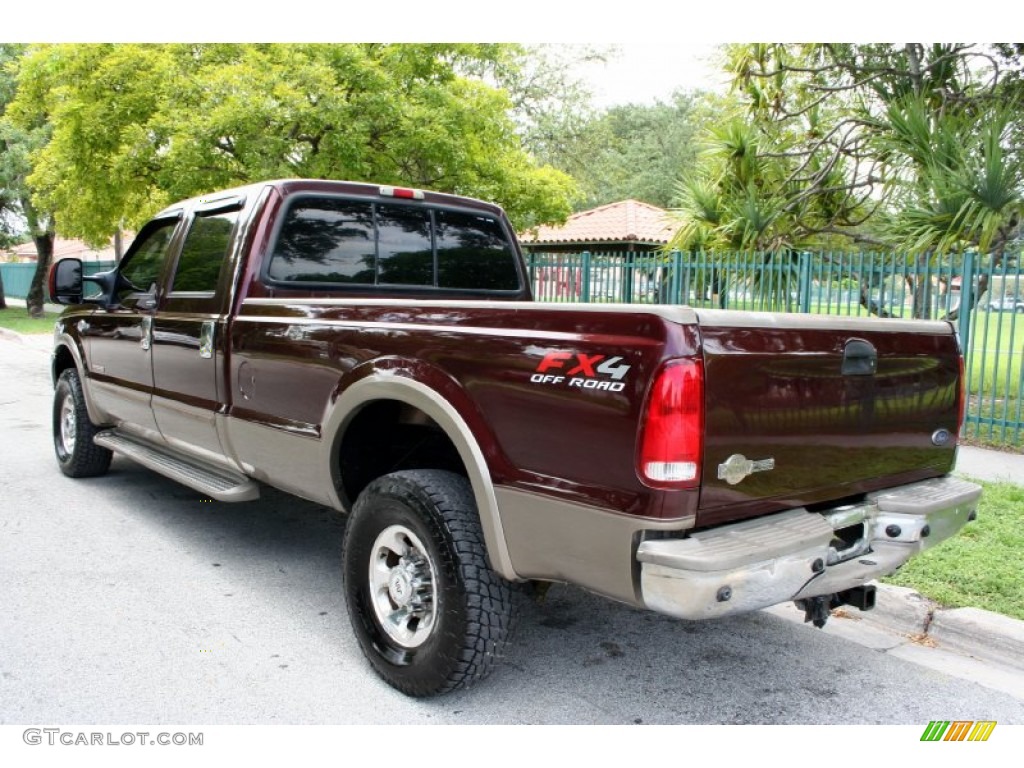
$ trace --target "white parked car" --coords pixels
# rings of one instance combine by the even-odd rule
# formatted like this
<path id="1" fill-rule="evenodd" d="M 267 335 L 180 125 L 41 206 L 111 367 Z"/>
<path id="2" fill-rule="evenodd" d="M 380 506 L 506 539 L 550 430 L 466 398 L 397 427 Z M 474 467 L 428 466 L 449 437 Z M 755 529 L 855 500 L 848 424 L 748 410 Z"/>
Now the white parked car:
<path id="1" fill-rule="evenodd" d="M 1001 298 L 992 299 L 982 304 L 980 308 L 984 311 L 1011 312 L 1024 313 L 1024 299 L 1011 296 L 1005 296 Z"/>

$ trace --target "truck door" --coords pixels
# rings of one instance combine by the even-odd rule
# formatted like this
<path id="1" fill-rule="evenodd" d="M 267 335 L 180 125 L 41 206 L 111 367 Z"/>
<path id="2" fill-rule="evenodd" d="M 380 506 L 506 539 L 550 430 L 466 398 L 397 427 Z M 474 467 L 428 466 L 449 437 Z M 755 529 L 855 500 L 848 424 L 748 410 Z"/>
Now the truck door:
<path id="1" fill-rule="evenodd" d="M 226 400 L 224 373 L 224 347 L 227 300 L 231 279 L 229 251 L 243 200 L 237 197 L 198 208 L 189 224 L 180 253 L 168 281 L 169 291 L 161 300 L 153 319 L 153 361 L 154 387 L 153 408 L 160 431 L 169 444 L 199 454 L 207 451 L 218 457 L 224 454 L 217 431 L 216 414 Z"/>
<path id="2" fill-rule="evenodd" d="M 122 281 L 116 301 L 109 308 L 96 310 L 88 319 L 82 331 L 88 350 L 92 388 L 97 404 L 124 430 L 140 433 L 149 439 L 160 439 L 151 406 L 153 379 L 151 349 L 153 316 L 159 296 L 159 289 L 169 256 L 173 252 L 180 215 L 176 213 L 152 221 L 142 229 L 118 268 Z"/>

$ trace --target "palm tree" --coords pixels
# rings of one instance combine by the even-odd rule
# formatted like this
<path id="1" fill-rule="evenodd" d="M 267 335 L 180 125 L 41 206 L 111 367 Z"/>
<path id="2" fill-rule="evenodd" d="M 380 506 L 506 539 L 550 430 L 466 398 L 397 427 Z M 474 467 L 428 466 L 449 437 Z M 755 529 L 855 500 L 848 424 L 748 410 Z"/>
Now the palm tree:
<path id="1" fill-rule="evenodd" d="M 700 260 L 702 271 L 690 277 L 690 285 L 709 287 L 725 306 L 724 273 L 732 276 L 732 288 L 748 291 L 757 308 L 792 310 L 792 298 L 798 278 L 797 250 L 816 220 L 814 199 L 804 195 L 796 172 L 798 165 L 788 154 L 785 137 L 764 135 L 755 123 L 734 116 L 712 129 L 701 159 L 700 172 L 682 181 L 677 189 L 681 205 L 674 212 L 683 224 L 668 248 L 696 252 L 715 252 Z"/>
<path id="2" fill-rule="evenodd" d="M 1019 235 L 1024 209 L 1024 160 L 1017 148 L 1014 133 L 1020 130 L 1018 104 L 993 100 L 969 109 L 936 111 L 921 98 L 912 96 L 890 105 L 877 140 L 880 150 L 900 159 L 892 183 L 896 187 L 895 210 L 885 222 L 884 231 L 906 249 L 920 253 L 962 253 L 969 248 L 990 254 L 992 270 L 1001 263 L 1008 243 Z M 988 276 L 983 274 L 974 301 L 987 290 Z M 959 308 L 952 309 L 949 316 L 955 318 Z"/>

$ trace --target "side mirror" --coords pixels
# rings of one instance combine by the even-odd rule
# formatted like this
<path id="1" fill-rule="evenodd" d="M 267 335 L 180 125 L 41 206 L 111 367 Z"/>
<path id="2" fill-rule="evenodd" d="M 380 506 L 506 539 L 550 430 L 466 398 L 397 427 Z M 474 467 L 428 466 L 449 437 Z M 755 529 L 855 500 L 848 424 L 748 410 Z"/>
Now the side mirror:
<path id="1" fill-rule="evenodd" d="M 82 267 L 82 261 L 76 258 L 66 258 L 55 262 L 51 267 L 48 284 L 51 300 L 58 304 L 66 305 L 82 303 L 83 286 Z"/>
<path id="2" fill-rule="evenodd" d="M 83 275 L 83 266 L 81 260 L 74 258 L 66 258 L 55 262 L 51 267 L 48 284 L 51 300 L 58 304 L 66 305 L 87 302 L 104 304 L 109 301 L 115 284 L 118 278 L 116 268 L 108 271 L 91 275 Z M 83 280 L 99 286 L 100 294 L 84 298 Z"/>

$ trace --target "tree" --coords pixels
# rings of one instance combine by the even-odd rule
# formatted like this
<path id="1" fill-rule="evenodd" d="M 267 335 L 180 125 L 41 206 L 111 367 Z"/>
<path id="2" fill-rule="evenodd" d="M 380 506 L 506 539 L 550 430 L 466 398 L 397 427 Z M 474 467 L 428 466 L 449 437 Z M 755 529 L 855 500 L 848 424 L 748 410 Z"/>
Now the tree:
<path id="1" fill-rule="evenodd" d="M 394 45 L 382 44 L 301 45 L 252 44 L 84 45 L 38 46 L 27 52 L 11 114 L 22 125 L 51 122 L 52 139 L 32 155 L 34 200 L 55 212 L 59 231 L 95 242 L 105 240 L 121 226 L 137 226 L 169 202 L 216 189 L 268 178 L 297 177 L 353 179 L 422 187 L 500 201 L 518 227 L 561 220 L 567 215 L 574 182 L 562 172 L 537 164 L 521 149 L 510 114 L 509 94 L 467 74 L 508 66 L 510 51 L 506 46 L 465 44 Z"/>
<path id="2" fill-rule="evenodd" d="M 872 214 L 889 209 L 889 220 L 876 231 L 886 245 L 921 246 L 919 228 L 895 222 L 909 189 L 919 195 L 927 182 L 949 187 L 950 176 L 971 167 L 980 172 L 982 166 L 966 157 L 981 152 L 980 128 L 991 118 L 1001 121 L 1004 140 L 1021 124 L 1007 112 L 1008 103 L 1019 102 L 1020 50 L 1014 45 L 908 43 L 904 44 L 822 44 L 802 45 L 760 44 L 729 47 L 729 66 L 735 85 L 747 100 L 749 116 L 765 135 L 787 140 L 786 153 L 815 173 L 803 173 L 802 195 L 843 194 L 837 209 L 866 210 Z M 859 228 L 862 220 L 845 221 L 840 216 L 820 230 L 867 242 L 874 239 Z M 901 235 L 894 244 L 892 236 L 917 230 L 911 241 Z M 977 243 L 977 234 L 964 231 L 960 235 Z M 933 149 L 928 146 L 932 140 L 941 142 Z M 841 180 L 831 172 L 841 168 Z"/>
<path id="3" fill-rule="evenodd" d="M 727 241 L 743 247 L 810 247 L 833 237 L 890 248 L 907 248 L 919 262 L 935 257 L 937 249 L 976 247 L 1002 257 L 1002 245 L 1017 234 L 1020 222 L 1020 193 L 1024 180 L 1015 150 L 1021 124 L 1015 113 L 1020 89 L 1020 50 L 1014 46 L 909 43 L 901 45 L 814 44 L 810 45 L 759 44 L 728 47 L 728 59 L 735 89 L 746 106 L 733 125 L 719 131 L 712 140 L 732 149 L 749 160 L 745 183 L 715 152 L 685 184 L 684 210 L 691 218 L 684 233 L 693 240 Z M 910 276 L 912 294 L 921 299 L 923 285 Z M 914 313 L 925 313 L 928 302 L 917 301 Z"/>
<path id="4" fill-rule="evenodd" d="M 593 116 L 572 136 L 552 147 L 547 159 L 579 181 L 582 194 L 575 207 L 582 209 L 630 198 L 667 208 L 675 202 L 677 178 L 689 171 L 696 161 L 696 136 L 711 113 L 703 106 L 705 97 L 677 91 L 669 101 L 648 105 L 634 104 L 615 106 Z"/>
<path id="5" fill-rule="evenodd" d="M 1013 136 L 1019 129 L 1019 105 L 1013 102 L 987 101 L 968 109 L 936 115 L 920 97 L 909 97 L 890 106 L 885 119 L 886 132 L 879 138 L 879 144 L 892 150 L 893 156 L 904 160 L 893 184 L 893 211 L 882 219 L 881 230 L 924 260 L 934 253 L 961 253 L 968 248 L 990 255 L 994 267 L 1001 263 L 1009 243 L 1019 236 L 1024 209 L 1024 162 Z M 988 290 L 988 273 L 983 273 L 973 297 L 974 302 Z M 915 293 L 915 306 L 925 306 L 922 284 L 912 282 L 910 287 Z M 951 317 L 958 316 L 959 306 L 951 311 Z"/>
<path id="6" fill-rule="evenodd" d="M 496 70 L 496 82 L 509 92 L 512 102 L 512 114 L 525 148 L 538 160 L 566 172 L 579 183 L 580 193 L 573 205 L 578 210 L 633 197 L 665 208 L 674 201 L 676 179 L 695 162 L 695 137 L 703 125 L 714 121 L 718 105 L 712 95 L 676 92 L 668 99 L 651 105 L 628 104 L 597 111 L 592 104 L 592 93 L 579 75 L 581 66 L 614 58 L 617 50 L 610 46 L 566 45 L 537 45 L 513 49 L 509 64 Z"/>
<path id="7" fill-rule="evenodd" d="M 592 93 L 578 74 L 580 66 L 595 62 L 603 62 L 614 55 L 614 49 L 606 46 L 541 44 L 529 46 L 507 46 L 506 61 L 491 72 L 480 73 L 508 92 L 511 102 L 511 114 L 525 149 L 541 163 L 552 165 L 572 174 L 559 160 L 572 152 L 575 145 L 581 141 L 596 113 L 592 106 Z"/>
<path id="8" fill-rule="evenodd" d="M 44 285 L 52 258 L 55 234 L 52 216 L 46 208 L 41 208 L 32 200 L 28 177 L 31 171 L 30 156 L 47 142 L 49 134 L 49 124 L 43 119 L 31 121 L 20 127 L 9 118 L 8 112 L 13 100 L 17 85 L 19 68 L 25 46 L 12 44 L 0 44 L 0 232 L 6 230 L 8 238 L 13 227 L 23 221 L 36 247 L 37 264 L 26 300 L 27 310 L 32 317 L 41 317 L 44 309 Z M 0 303 L 6 304 L 0 292 Z"/>

